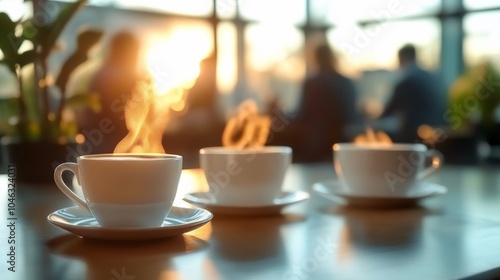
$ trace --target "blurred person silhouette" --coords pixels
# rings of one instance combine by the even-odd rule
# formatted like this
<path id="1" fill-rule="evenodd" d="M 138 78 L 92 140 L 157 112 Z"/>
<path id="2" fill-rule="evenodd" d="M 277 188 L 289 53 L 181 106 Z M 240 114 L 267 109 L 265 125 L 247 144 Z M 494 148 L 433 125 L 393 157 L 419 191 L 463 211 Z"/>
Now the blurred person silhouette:
<path id="1" fill-rule="evenodd" d="M 124 117 L 124 108 L 137 81 L 141 78 L 138 73 L 138 61 L 140 48 L 140 44 L 137 38 L 131 33 L 127 31 L 121 31 L 112 37 L 107 51 L 107 55 L 104 60 L 102 65 L 92 79 L 89 90 L 99 95 L 101 111 L 97 112 L 93 112 L 87 109 L 78 113 L 78 122 L 80 131 L 93 146 L 92 153 L 99 153 L 112 152 L 121 139 L 125 137 L 128 131 L 126 125 Z"/>
<path id="2" fill-rule="evenodd" d="M 293 121 L 302 135 L 302 141 L 297 152 L 299 160 L 304 161 L 321 161 L 332 160 L 332 144 L 340 142 L 347 141 L 345 133 L 345 128 L 350 124 L 357 122 L 358 118 L 356 107 L 357 92 L 351 80 L 341 74 L 336 68 L 336 58 L 330 47 L 327 44 L 318 46 L 315 50 L 314 56 L 317 67 L 317 73 L 306 79 L 303 85 L 302 98 L 296 116 Z"/>
<path id="3" fill-rule="evenodd" d="M 215 84 L 216 76 L 215 70 L 216 68 L 216 61 L 215 56 L 212 55 L 207 57 L 200 62 L 200 73 L 196 80 L 196 81 L 192 88 L 190 89 L 188 98 L 189 102 L 191 108 L 201 109 L 201 108 L 210 110 L 215 108 L 216 96 L 216 88 Z"/>
<path id="4" fill-rule="evenodd" d="M 381 116 L 381 120 L 389 118 L 396 118 L 398 124 L 394 131 L 390 133 L 395 142 L 414 142 L 418 139 L 418 128 L 424 124 L 432 126 L 439 126 L 444 124 L 443 114 L 446 108 L 446 96 L 444 87 L 440 80 L 434 75 L 420 68 L 417 62 L 417 53 L 415 48 L 412 44 L 407 44 L 398 51 L 399 66 L 402 73 L 400 80 L 396 83 L 391 96 Z"/>
<path id="5" fill-rule="evenodd" d="M 199 167 L 199 149 L 208 146 L 216 146 L 221 145 L 221 137 L 225 123 L 218 106 L 218 94 L 216 84 L 216 54 L 211 54 L 199 62 L 199 74 L 191 88 L 187 90 L 185 95 L 186 109 L 181 112 L 176 118 L 171 120 L 170 128 L 167 134 L 168 142 L 165 143 L 166 148 L 172 151 L 183 155 L 185 167 Z"/>
<path id="6" fill-rule="evenodd" d="M 211 119 L 216 116 L 217 110 L 216 74 L 216 58 L 213 54 L 200 61 L 200 72 L 193 86 L 188 92 L 187 101 L 189 113 L 207 117 L 207 118 Z"/>
<path id="7" fill-rule="evenodd" d="M 207 133 L 211 132 L 216 133 L 213 128 L 220 129 L 219 127 L 223 121 L 218 109 L 218 105 L 216 81 L 216 55 L 210 55 L 199 62 L 200 72 L 192 87 L 188 90 L 186 98 L 187 110 L 181 119 L 183 128 L 192 132 L 199 133 Z"/>

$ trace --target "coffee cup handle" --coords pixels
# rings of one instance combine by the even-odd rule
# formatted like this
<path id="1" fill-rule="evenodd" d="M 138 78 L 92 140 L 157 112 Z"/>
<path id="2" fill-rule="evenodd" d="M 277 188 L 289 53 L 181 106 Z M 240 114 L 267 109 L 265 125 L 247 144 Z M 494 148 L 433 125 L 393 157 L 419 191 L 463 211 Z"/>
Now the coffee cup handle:
<path id="1" fill-rule="evenodd" d="M 63 171 L 70 171 L 74 173 L 79 179 L 79 173 L 77 164 L 69 162 L 66 163 L 63 163 L 56 167 L 54 174 L 54 179 L 57 186 L 63 193 L 80 207 L 90 212 L 90 209 L 86 202 L 82 199 L 69 188 L 64 182 L 62 178 Z"/>
<path id="2" fill-rule="evenodd" d="M 442 154 L 442 153 L 436 150 L 429 150 L 426 155 L 426 162 L 430 159 L 431 164 L 425 169 L 420 172 L 417 176 L 417 180 L 421 180 L 427 177 L 435 172 L 442 166 L 444 158 Z"/>

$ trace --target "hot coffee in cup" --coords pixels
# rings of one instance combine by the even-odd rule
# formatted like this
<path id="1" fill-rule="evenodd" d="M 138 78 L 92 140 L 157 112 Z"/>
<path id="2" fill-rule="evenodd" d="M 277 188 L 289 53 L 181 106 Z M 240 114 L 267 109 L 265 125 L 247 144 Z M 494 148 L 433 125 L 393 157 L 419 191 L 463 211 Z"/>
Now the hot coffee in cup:
<path id="1" fill-rule="evenodd" d="M 160 226 L 168 214 L 170 210 L 176 194 L 182 168 L 182 157 L 177 155 L 159 154 L 99 154 L 81 156 L 77 158 L 77 163 L 63 163 L 56 168 L 54 174 L 55 181 L 60 190 L 82 208 L 91 212 L 101 226 L 110 227 L 149 227 Z M 73 172 L 82 188 L 85 200 L 76 195 L 62 180 L 62 173 L 67 170 Z"/>
<path id="2" fill-rule="evenodd" d="M 401 144 L 383 145 L 338 143 L 333 146 L 334 156 L 334 168 L 344 190 L 353 195 L 381 197 L 395 197 L 408 195 L 417 190 L 419 181 L 436 171 L 442 165 L 443 159 L 442 155 L 438 152 L 434 150 L 428 150 L 426 146 L 422 144 Z"/>
<path id="3" fill-rule="evenodd" d="M 273 200 L 279 196 L 287 169 L 291 162 L 292 158 L 292 151 L 291 147 L 275 146 L 264 147 L 245 149 L 226 147 L 214 147 L 204 148 L 200 150 L 200 164 L 206 177 L 210 191 L 210 196 L 216 200 L 216 202 L 224 205 L 247 206 L 268 205 L 273 203 Z"/>

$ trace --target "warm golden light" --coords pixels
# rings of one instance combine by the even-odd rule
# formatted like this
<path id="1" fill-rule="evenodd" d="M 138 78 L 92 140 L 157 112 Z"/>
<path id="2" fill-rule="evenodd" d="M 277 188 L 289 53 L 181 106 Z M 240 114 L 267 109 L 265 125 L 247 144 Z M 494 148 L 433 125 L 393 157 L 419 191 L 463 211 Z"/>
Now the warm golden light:
<path id="1" fill-rule="evenodd" d="M 418 136 L 427 144 L 433 145 L 434 144 L 438 141 L 441 135 L 432 127 L 424 124 L 424 125 L 419 126 L 418 130 L 417 131 Z"/>
<path id="2" fill-rule="evenodd" d="M 162 143 L 162 137 L 173 112 L 180 112 L 184 110 L 186 106 L 186 90 L 182 88 L 174 88 L 159 95 L 153 81 L 149 80 L 139 81 L 125 107 L 125 121 L 129 132 L 124 139 L 119 142 L 114 151 L 116 153 L 165 153 Z"/>
<path id="3" fill-rule="evenodd" d="M 83 144 L 85 142 L 85 138 L 83 134 L 77 134 L 75 137 L 75 141 L 79 144 Z"/>
<path id="4" fill-rule="evenodd" d="M 271 123 L 271 117 L 259 115 L 256 103 L 252 100 L 245 100 L 238 108 L 237 115 L 231 118 L 227 123 L 223 133 L 222 140 L 223 145 L 227 147 L 246 148 L 255 148 L 264 146 L 267 140 Z"/>
<path id="5" fill-rule="evenodd" d="M 186 103 L 187 94 L 187 90 L 182 88 L 177 88 L 171 90 L 168 92 L 161 94 L 156 93 L 155 98 L 154 96 L 155 101 L 155 105 L 159 111 L 164 110 L 172 111 L 177 112 L 181 112 L 185 110 L 187 106 Z"/>
<path id="6" fill-rule="evenodd" d="M 388 146 L 392 145 L 392 141 L 389 136 L 385 133 L 381 131 L 377 131 L 377 132 L 374 131 L 370 128 L 368 128 L 364 134 L 359 135 L 355 137 L 354 142 L 355 144 L 366 145 L 366 144 L 371 145 L 384 146 Z"/>
<path id="7" fill-rule="evenodd" d="M 155 90 L 150 81 L 141 81 L 136 86 L 130 99 L 125 106 L 125 120 L 129 133 L 119 142 L 114 151 L 116 153 L 165 153 L 162 143 L 162 135 L 168 121 L 168 108 L 159 108 L 156 105 Z"/>
<path id="8" fill-rule="evenodd" d="M 201 60 L 209 55 L 210 51 L 208 45 L 210 37 L 206 30 L 197 26 L 184 26 L 162 35 L 157 35 L 148 39 L 148 44 L 145 55 L 146 62 L 146 66 L 153 80 L 154 86 L 157 94 L 161 95 L 178 88 L 188 89 L 192 87 L 200 73 L 200 64 Z"/>
<path id="9" fill-rule="evenodd" d="M 193 86 L 200 73 L 200 62 L 206 55 L 206 46 L 197 42 L 202 31 L 191 27 L 175 31 L 166 36 L 150 38 L 146 54 L 146 62 L 150 80 L 139 82 L 133 93 L 132 97 L 125 107 L 125 118 L 129 134 L 115 147 L 115 152 L 126 153 L 134 152 L 159 153 L 164 153 L 162 138 L 164 132 L 173 112 L 182 112 L 187 108 L 186 97 L 187 90 Z"/>
<path id="10" fill-rule="evenodd" d="M 156 94 L 161 95 L 165 94 L 174 89 L 180 88 L 184 88 L 188 89 L 193 86 L 194 82 L 200 73 L 199 63 L 201 59 L 189 53 L 187 49 L 182 49 L 182 46 L 167 43 L 159 43 L 155 45 L 149 50 L 147 60 L 148 69 L 153 81 L 156 93 Z"/>
<path id="11" fill-rule="evenodd" d="M 183 170 L 180 178 L 178 192 L 178 193 L 182 194 L 177 196 L 180 197 L 193 191 L 208 192 L 209 188 L 205 177 L 202 170 L 198 169 L 187 169 Z"/>
<path id="12" fill-rule="evenodd" d="M 226 22 L 219 23 L 217 28 L 218 36 L 217 40 L 218 44 L 217 67 L 217 88 L 221 94 L 230 94 L 236 86 L 237 78 L 237 48 L 236 43 L 237 31 L 234 24 Z"/>

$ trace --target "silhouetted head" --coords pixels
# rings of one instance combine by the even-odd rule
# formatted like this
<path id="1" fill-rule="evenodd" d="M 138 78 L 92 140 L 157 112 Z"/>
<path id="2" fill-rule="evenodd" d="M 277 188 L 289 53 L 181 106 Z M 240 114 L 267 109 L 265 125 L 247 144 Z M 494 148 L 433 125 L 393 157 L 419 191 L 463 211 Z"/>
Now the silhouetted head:
<path id="1" fill-rule="evenodd" d="M 103 32 L 99 30 L 83 30 L 78 34 L 77 41 L 77 48 L 81 50 L 83 51 L 81 52 L 86 52 L 89 50 L 100 41 L 103 35 Z"/>
<path id="2" fill-rule="evenodd" d="M 414 46 L 410 44 L 404 46 L 399 50 L 398 55 L 399 60 L 400 68 L 404 68 L 407 66 L 416 62 L 416 50 Z"/>
<path id="3" fill-rule="evenodd" d="M 316 62 L 320 71 L 330 70 L 334 70 L 335 69 L 334 64 L 335 66 L 335 57 L 331 49 L 328 45 L 321 45 L 316 48 L 315 52 L 315 56 Z"/>
<path id="4" fill-rule="evenodd" d="M 200 72 L 207 71 L 211 71 L 212 73 L 216 64 L 216 57 L 213 55 L 211 55 L 207 57 L 200 61 Z"/>
<path id="5" fill-rule="evenodd" d="M 121 64 L 134 66 L 137 62 L 140 48 L 139 42 L 136 37 L 132 34 L 125 31 L 115 34 L 111 40 L 108 52 L 108 61 Z"/>

